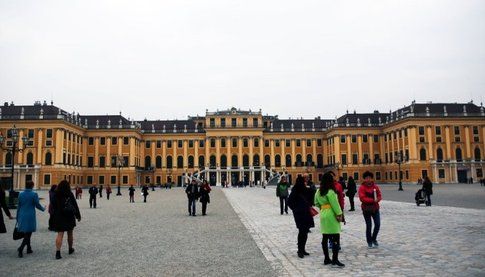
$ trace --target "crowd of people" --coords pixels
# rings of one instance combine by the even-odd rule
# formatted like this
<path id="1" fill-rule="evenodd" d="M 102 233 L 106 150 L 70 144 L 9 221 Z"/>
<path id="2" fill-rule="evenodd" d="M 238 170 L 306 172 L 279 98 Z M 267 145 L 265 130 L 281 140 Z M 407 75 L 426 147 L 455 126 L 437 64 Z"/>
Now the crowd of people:
<path id="1" fill-rule="evenodd" d="M 319 188 L 316 187 L 310 179 L 308 175 L 298 176 L 290 193 L 288 194 L 290 186 L 285 175 L 283 176 L 276 188 L 276 195 L 280 200 L 280 213 L 287 212 L 286 203 L 293 212 L 294 220 L 298 230 L 297 243 L 298 248 L 297 253 L 298 257 L 303 258 L 309 254 L 306 250 L 306 244 L 311 227 L 315 227 L 314 216 L 320 214 L 320 229 L 322 236 L 322 240 L 321 244 L 324 255 L 324 264 L 339 267 L 346 266 L 339 260 L 338 255 L 341 249 L 340 242 L 341 225 L 346 223 L 344 214 L 345 196 L 347 196 L 351 205 L 349 212 L 355 211 L 354 202 L 354 197 L 357 192 L 361 203 L 361 207 L 366 227 L 365 231 L 367 244 L 369 248 L 374 248 L 379 246 L 377 239 L 380 227 L 380 208 L 379 203 L 382 199 L 382 195 L 379 187 L 374 182 L 373 175 L 370 171 L 363 174 L 364 180 L 357 191 L 356 182 L 350 177 L 346 186 L 343 178 L 336 179 L 335 175 L 331 170 L 322 176 Z M 332 249 L 332 257 L 330 257 L 329 249 Z"/>
<path id="2" fill-rule="evenodd" d="M 198 199 L 202 205 L 202 214 L 203 216 L 207 215 L 207 204 L 210 203 L 210 196 L 211 188 L 207 181 L 205 180 L 200 183 L 200 186 L 196 179 L 193 179 L 190 183 L 185 189 L 186 194 L 188 199 L 188 208 L 189 216 L 196 216 L 196 203 Z"/>

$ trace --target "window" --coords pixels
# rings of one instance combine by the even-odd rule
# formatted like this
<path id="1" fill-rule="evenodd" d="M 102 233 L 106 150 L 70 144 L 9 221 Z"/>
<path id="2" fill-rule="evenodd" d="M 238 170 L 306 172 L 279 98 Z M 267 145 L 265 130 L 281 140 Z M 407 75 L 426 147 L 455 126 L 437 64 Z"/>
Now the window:
<path id="1" fill-rule="evenodd" d="M 162 141 L 161 140 L 157 140 L 156 143 L 156 148 L 161 148 L 162 146 Z"/>
<path id="2" fill-rule="evenodd" d="M 381 172 L 377 171 L 376 173 L 375 171 L 376 180 L 381 180 Z"/>
<path id="3" fill-rule="evenodd" d="M 101 137 L 100 140 L 100 145 L 105 145 L 106 143 L 106 138 L 105 137 Z"/>
<path id="4" fill-rule="evenodd" d="M 355 181 L 359 180 L 359 173 L 358 172 L 354 172 L 353 175 L 354 175 L 354 179 Z"/>
<path id="5" fill-rule="evenodd" d="M 322 146 L 322 139 L 317 139 L 317 146 L 320 147 Z"/>
<path id="6" fill-rule="evenodd" d="M 458 136 L 455 137 L 455 142 L 460 142 L 461 140 L 462 139 Z"/>
<path id="7" fill-rule="evenodd" d="M 93 184 L 93 176 L 87 176 L 87 184 L 89 185 Z"/>
<path id="8" fill-rule="evenodd" d="M 167 148 L 172 148 L 172 140 L 167 140 Z"/>
<path id="9" fill-rule="evenodd" d="M 445 170 L 443 169 L 439 169 L 438 174 L 440 179 L 446 178 L 445 177 Z"/>
<path id="10" fill-rule="evenodd" d="M 280 147 L 280 140 L 276 139 L 278 140 L 275 140 L 275 147 Z"/>
<path id="11" fill-rule="evenodd" d="M 150 148 L 151 146 L 151 142 L 152 141 L 148 140 L 146 141 L 145 142 L 145 148 Z"/>
<path id="12" fill-rule="evenodd" d="M 436 142 L 441 143 L 442 141 L 442 137 L 441 136 L 437 136 L 436 138 Z"/>
<path id="13" fill-rule="evenodd" d="M 124 145 L 128 145 L 129 143 L 129 137 L 123 137 L 123 141 Z"/>
<path id="14" fill-rule="evenodd" d="M 348 164 L 347 163 L 347 155 L 346 154 L 342 154 L 341 157 L 341 163 L 344 165 Z"/>
<path id="15" fill-rule="evenodd" d="M 231 125 L 232 127 L 236 127 L 237 125 L 237 119 L 236 118 L 232 118 L 231 121 Z"/>
<path id="16" fill-rule="evenodd" d="M 346 136 L 342 135 L 340 137 L 340 143 L 346 143 Z"/>
<path id="17" fill-rule="evenodd" d="M 226 139 L 221 139 L 220 141 L 221 147 L 226 147 Z"/>
<path id="18" fill-rule="evenodd" d="M 105 158 L 104 156 L 100 156 L 99 159 L 99 167 L 104 167 L 106 166 L 105 162 Z"/>
<path id="19" fill-rule="evenodd" d="M 476 171 L 477 178 L 483 178 L 483 170 L 481 168 L 477 168 Z"/>
<path id="20" fill-rule="evenodd" d="M 480 148 L 476 147 L 474 151 L 475 162 L 476 160 L 477 162 L 481 161 L 481 153 Z"/>
<path id="21" fill-rule="evenodd" d="M 53 133 L 52 130 L 53 129 L 47 129 L 46 132 L 46 137 L 48 138 L 52 138 Z"/>
<path id="22" fill-rule="evenodd" d="M 439 149 L 438 147 L 436 157 L 437 162 L 442 162 L 443 160 L 443 151 L 440 147 Z"/>
<path id="23" fill-rule="evenodd" d="M 52 154 L 49 152 L 48 151 L 45 155 L 45 165 L 52 165 Z"/>
<path id="24" fill-rule="evenodd" d="M 226 119 L 225 118 L 221 118 L 221 127 L 224 127 L 222 128 L 226 127 Z"/>
<path id="25" fill-rule="evenodd" d="M 183 148 L 183 141 L 181 140 L 177 140 L 177 147 L 179 148 Z"/>
<path id="26" fill-rule="evenodd" d="M 462 156 L 462 152 L 461 148 L 456 148 L 455 155 L 456 155 L 456 159 L 458 162 L 462 162 L 463 160 Z"/>
<path id="27" fill-rule="evenodd" d="M 358 164 L 358 154 L 356 153 L 355 152 L 352 156 L 352 164 Z"/>
<path id="28" fill-rule="evenodd" d="M 111 140 L 111 144 L 113 145 L 117 145 L 117 140 L 118 142 L 117 137 L 112 137 Z"/>
<path id="29" fill-rule="evenodd" d="M 248 147 L 248 140 L 249 139 L 245 138 L 243 140 L 243 147 Z"/>
<path id="30" fill-rule="evenodd" d="M 104 175 L 100 175 L 99 177 L 98 175 L 98 184 L 103 185 L 105 184 L 105 177 Z"/>
<path id="31" fill-rule="evenodd" d="M 376 143 L 379 142 L 379 136 L 378 135 L 374 135 L 373 137 L 373 141 Z"/>
<path id="32" fill-rule="evenodd" d="M 88 144 L 90 145 L 94 145 L 94 138 L 93 137 L 89 137 L 88 140 Z"/>
<path id="33" fill-rule="evenodd" d="M 269 141 L 267 138 L 265 141 L 264 139 L 264 145 L 265 147 L 269 147 L 270 142 Z"/>
<path id="34" fill-rule="evenodd" d="M 173 167 L 173 163 L 172 158 L 171 156 L 167 156 L 167 168 L 171 169 Z"/>
<path id="35" fill-rule="evenodd" d="M 275 158 L 275 167 L 281 167 L 281 157 L 280 155 L 276 155 Z"/>
<path id="36" fill-rule="evenodd" d="M 178 156 L 177 159 L 177 168 L 183 168 L 184 165 L 183 156 Z"/>
<path id="37" fill-rule="evenodd" d="M 291 140 L 290 139 L 286 139 L 285 141 L 286 145 L 286 147 L 290 147 L 291 145 Z"/>
<path id="38" fill-rule="evenodd" d="M 202 148 L 203 148 L 205 144 L 204 140 L 199 140 L 199 147 Z"/>
<path id="39" fill-rule="evenodd" d="M 189 148 L 193 148 L 194 146 L 194 141 L 193 140 L 189 140 L 188 142 Z"/>
<path id="40" fill-rule="evenodd" d="M 351 137 L 351 141 L 352 143 L 356 143 L 357 141 L 357 136 L 356 135 L 352 135 Z"/>
<path id="41" fill-rule="evenodd" d="M 89 158 L 88 156 L 88 167 L 94 167 L 94 157 L 90 156 Z"/>
<path id="42" fill-rule="evenodd" d="M 248 122 L 247 118 L 243 118 L 243 127 L 246 128 L 248 127 Z"/>
<path id="43" fill-rule="evenodd" d="M 111 167 L 117 167 L 117 157 L 116 155 L 112 155 L 111 158 Z"/>
<path id="44" fill-rule="evenodd" d="M 436 135 L 441 135 L 441 127 L 439 126 L 435 126 L 435 131 Z"/>
<path id="45" fill-rule="evenodd" d="M 238 142 L 236 138 L 233 138 L 232 141 L 232 147 L 237 147 L 238 146 Z"/>
<path id="46" fill-rule="evenodd" d="M 420 160 L 422 161 L 426 161 L 427 158 L 426 153 L 426 149 L 422 148 L 420 150 Z"/>
<path id="47" fill-rule="evenodd" d="M 421 125 L 418 129 L 419 135 L 421 136 L 425 134 L 425 128 L 422 126 Z"/>
<path id="48" fill-rule="evenodd" d="M 296 145 L 297 147 L 301 147 L 301 140 L 299 139 L 296 140 Z"/>
<path id="49" fill-rule="evenodd" d="M 46 147 L 48 147 L 52 146 L 52 140 L 46 140 Z"/>
<path id="50" fill-rule="evenodd" d="M 253 127 L 258 127 L 258 118 L 253 118 Z"/>
<path id="51" fill-rule="evenodd" d="M 311 147 L 312 145 L 312 140 L 311 139 L 307 139 L 306 144 L 307 147 Z"/>
<path id="52" fill-rule="evenodd" d="M 28 129 L 28 138 L 34 138 L 34 129 Z"/>
<path id="53" fill-rule="evenodd" d="M 129 179 L 127 175 L 123 175 L 122 180 L 123 178 L 123 184 L 128 184 L 128 179 Z"/>
<path id="54" fill-rule="evenodd" d="M 117 180 L 117 179 L 116 175 L 112 175 L 111 178 L 110 182 L 111 181 L 110 183 L 112 184 L 116 184 Z"/>
<path id="55" fill-rule="evenodd" d="M 475 135 L 479 135 L 479 130 L 478 126 L 473 126 L 473 134 Z"/>
<path id="56" fill-rule="evenodd" d="M 368 136 L 367 135 L 363 135 L 362 138 L 363 142 L 366 143 L 368 142 Z"/>
<path id="57" fill-rule="evenodd" d="M 194 158 L 193 156 L 189 156 L 188 159 L 188 168 L 194 168 Z"/>
<path id="58" fill-rule="evenodd" d="M 46 185 L 50 185 L 51 183 L 51 175 L 49 174 L 44 174 L 44 180 L 43 184 Z"/>
<path id="59" fill-rule="evenodd" d="M 260 139 L 256 138 L 254 140 L 254 147 L 259 147 L 259 140 Z"/>
<path id="60" fill-rule="evenodd" d="M 460 133 L 460 127 L 458 126 L 454 126 L 454 133 L 455 135 L 459 135 Z"/>
<path id="61" fill-rule="evenodd" d="M 214 118 L 210 118 L 210 128 L 215 128 L 215 119 Z"/>
<path id="62" fill-rule="evenodd" d="M 162 168 L 162 158 L 161 156 L 157 156 L 156 159 L 156 168 Z"/>

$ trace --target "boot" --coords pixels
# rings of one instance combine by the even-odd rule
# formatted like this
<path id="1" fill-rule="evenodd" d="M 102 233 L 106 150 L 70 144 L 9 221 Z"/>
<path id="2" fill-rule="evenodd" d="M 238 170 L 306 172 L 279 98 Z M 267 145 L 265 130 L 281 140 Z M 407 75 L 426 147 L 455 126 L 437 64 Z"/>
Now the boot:
<path id="1" fill-rule="evenodd" d="M 332 263 L 332 261 L 329 257 L 328 243 L 326 241 L 322 241 L 322 247 L 324 254 L 324 265 L 327 265 Z"/>
<path id="2" fill-rule="evenodd" d="M 29 245 L 27 248 L 27 252 L 25 253 L 29 254 L 32 254 L 33 252 L 31 247 Z"/>
<path id="3" fill-rule="evenodd" d="M 339 253 L 338 247 L 334 247 L 332 252 L 333 252 L 332 262 L 332 266 L 340 268 L 345 267 L 345 265 L 338 260 L 338 251 Z M 335 246 L 337 246 L 336 244 Z"/>
<path id="4" fill-rule="evenodd" d="M 23 250 L 20 246 L 17 250 L 18 252 L 18 257 L 21 258 L 23 257 Z"/>
<path id="5" fill-rule="evenodd" d="M 68 254 L 70 255 L 74 253 L 74 248 L 69 248 L 69 250 Z"/>
<path id="6" fill-rule="evenodd" d="M 55 257 L 57 260 L 62 258 L 60 252 L 61 251 L 56 251 L 56 256 Z"/>

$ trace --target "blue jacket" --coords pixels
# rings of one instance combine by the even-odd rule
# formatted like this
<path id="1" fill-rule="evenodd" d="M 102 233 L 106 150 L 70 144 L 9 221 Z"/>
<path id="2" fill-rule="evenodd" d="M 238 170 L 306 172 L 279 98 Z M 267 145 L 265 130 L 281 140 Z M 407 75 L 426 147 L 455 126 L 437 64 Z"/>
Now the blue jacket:
<path id="1" fill-rule="evenodd" d="M 45 209 L 39 202 L 38 194 L 31 189 L 27 189 L 20 193 L 18 199 L 17 218 L 18 230 L 21 232 L 36 232 L 36 217 L 35 208 L 40 209 L 38 210 L 44 211 Z"/>

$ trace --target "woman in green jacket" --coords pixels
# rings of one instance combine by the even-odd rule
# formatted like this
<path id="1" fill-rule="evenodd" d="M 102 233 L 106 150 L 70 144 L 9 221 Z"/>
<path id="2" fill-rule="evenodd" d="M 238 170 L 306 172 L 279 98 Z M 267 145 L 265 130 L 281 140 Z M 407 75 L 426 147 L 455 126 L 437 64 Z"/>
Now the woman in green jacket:
<path id="1" fill-rule="evenodd" d="M 331 264 L 336 267 L 344 267 L 345 265 L 338 260 L 338 254 L 339 250 L 341 226 L 340 223 L 343 219 L 343 214 L 339 204 L 337 194 L 335 190 L 333 176 L 329 173 L 325 173 L 322 178 L 320 187 L 315 194 L 314 201 L 316 207 L 320 208 L 320 220 L 322 236 L 322 246 L 325 257 L 324 262 L 325 265 Z M 332 249 L 333 255 L 331 260 L 329 257 L 328 242 L 330 239 L 333 243 L 334 247 Z"/>

